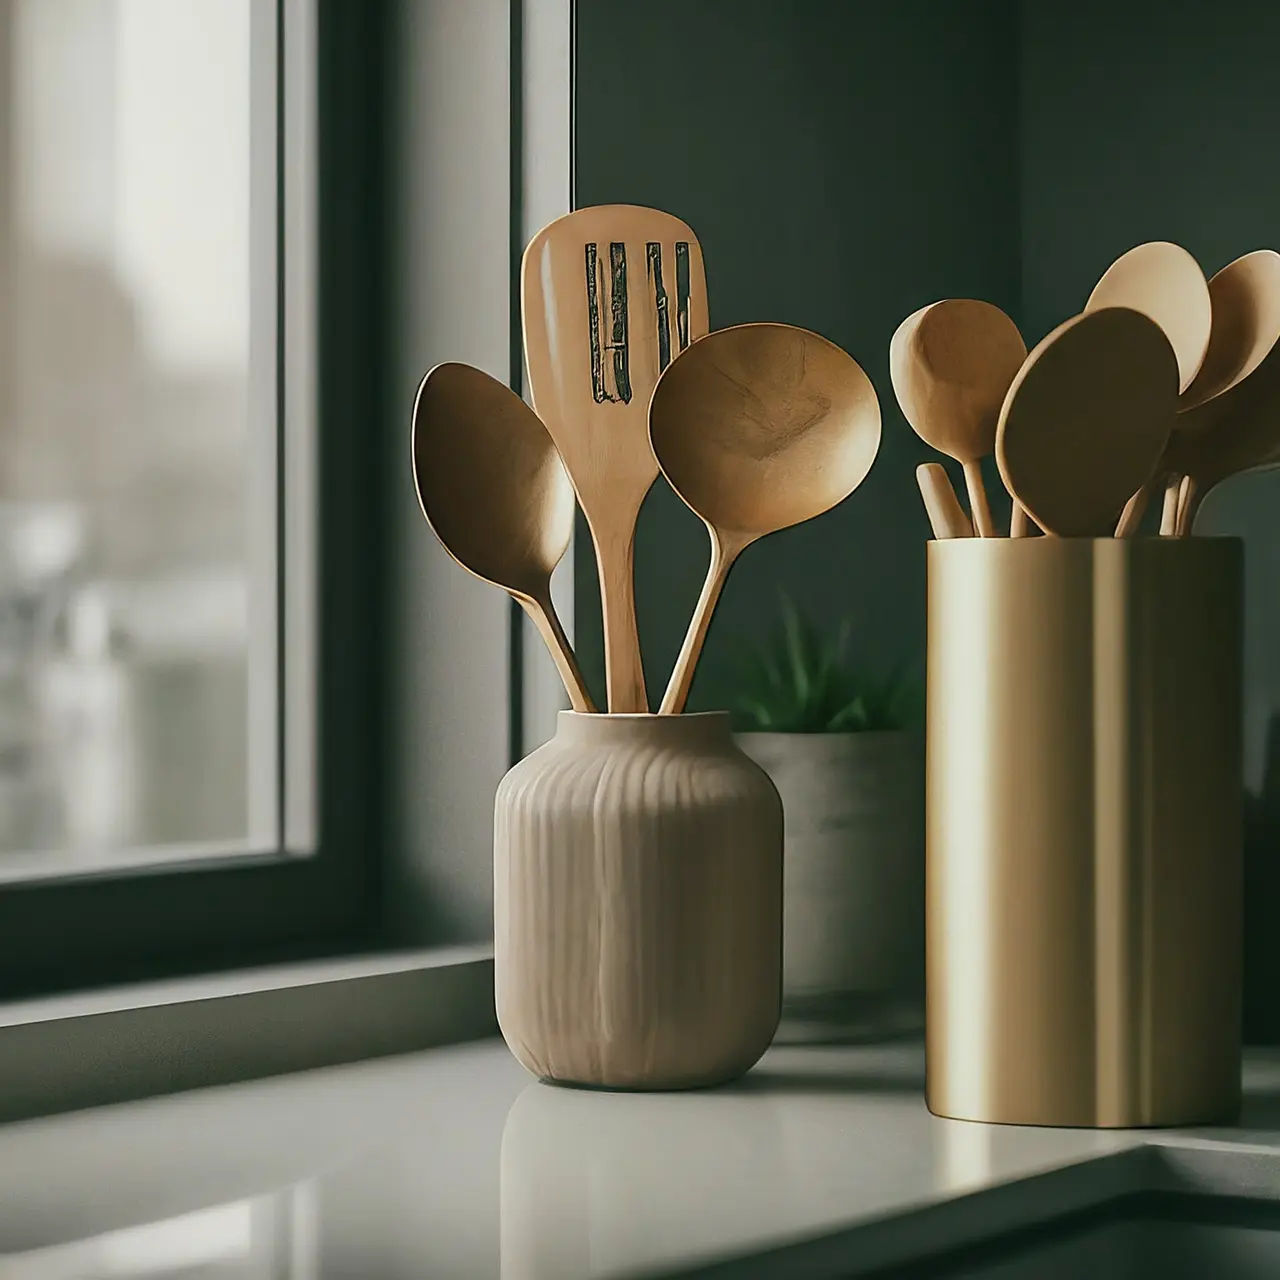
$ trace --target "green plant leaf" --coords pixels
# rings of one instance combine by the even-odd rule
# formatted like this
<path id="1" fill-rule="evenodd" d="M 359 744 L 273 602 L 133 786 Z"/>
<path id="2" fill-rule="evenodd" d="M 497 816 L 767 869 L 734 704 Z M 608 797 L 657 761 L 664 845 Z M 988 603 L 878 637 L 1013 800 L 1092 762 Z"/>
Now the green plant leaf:
<path id="1" fill-rule="evenodd" d="M 771 710 L 765 703 L 749 698 L 740 699 L 738 708 L 753 726 L 762 730 L 774 730 L 774 716 Z"/>
<path id="2" fill-rule="evenodd" d="M 737 667 L 737 694 L 731 701 L 736 723 L 759 731 L 800 733 L 851 732 L 909 728 L 915 724 L 923 707 L 923 690 L 912 661 L 900 660 L 881 675 L 863 670 L 848 658 L 854 623 L 846 616 L 832 634 L 825 635 L 805 618 L 784 591 L 779 593 L 779 632 L 774 640 Z"/>
<path id="3" fill-rule="evenodd" d="M 864 702 L 861 697 L 857 697 L 853 701 L 838 709 L 828 720 L 824 731 L 833 733 L 863 731 L 866 727 L 866 714 Z"/>

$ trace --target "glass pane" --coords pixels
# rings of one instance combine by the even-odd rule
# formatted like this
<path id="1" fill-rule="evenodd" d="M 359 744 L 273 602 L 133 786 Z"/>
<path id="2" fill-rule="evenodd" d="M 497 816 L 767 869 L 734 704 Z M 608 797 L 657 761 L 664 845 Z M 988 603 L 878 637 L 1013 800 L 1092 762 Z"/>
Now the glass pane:
<path id="1" fill-rule="evenodd" d="M 0 0 L 0 652 L 0 874 L 47 874 L 269 846 L 275 844 L 275 189 L 275 6 L 265 0 Z"/>

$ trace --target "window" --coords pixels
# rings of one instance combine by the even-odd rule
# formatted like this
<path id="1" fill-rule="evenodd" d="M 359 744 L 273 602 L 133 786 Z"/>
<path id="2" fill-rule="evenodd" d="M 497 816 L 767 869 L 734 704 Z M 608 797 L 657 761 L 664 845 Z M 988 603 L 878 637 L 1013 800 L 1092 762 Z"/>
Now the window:
<path id="1" fill-rule="evenodd" d="M 371 930 L 377 897 L 378 662 L 382 178 L 379 59 L 383 56 L 382 6 L 318 4 L 310 0 L 0 0 L 0 595 L 0 991 L 11 993 L 325 947 Z"/>
<path id="2" fill-rule="evenodd" d="M 6 307 L 0 488 L 0 877 L 40 875 L 274 847 L 278 823 L 276 653 L 276 525 L 275 68 L 274 14 L 251 0 L 7 0 L 2 112 L 8 165 L 0 220 Z"/>

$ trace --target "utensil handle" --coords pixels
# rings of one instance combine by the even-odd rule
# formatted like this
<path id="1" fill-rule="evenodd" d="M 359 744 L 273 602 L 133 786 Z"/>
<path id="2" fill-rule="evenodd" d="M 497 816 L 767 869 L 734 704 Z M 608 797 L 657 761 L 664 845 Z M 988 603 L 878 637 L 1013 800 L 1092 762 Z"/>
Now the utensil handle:
<path id="1" fill-rule="evenodd" d="M 745 544 L 727 545 L 713 529 L 711 533 L 712 553 L 707 575 L 660 706 L 659 715 L 680 714 L 685 707 L 697 662 L 703 648 L 711 618 L 732 565 Z"/>
<path id="2" fill-rule="evenodd" d="M 600 585 L 608 711 L 616 713 L 647 713 L 649 709 L 638 631 L 634 592 L 634 541 L 638 511 L 630 514 L 611 513 L 615 523 L 611 528 L 591 525 Z"/>
<path id="3" fill-rule="evenodd" d="M 922 463 L 916 470 L 917 482 L 935 539 L 946 539 L 973 536 L 973 527 L 959 502 L 946 470 L 940 463 Z"/>
<path id="4" fill-rule="evenodd" d="M 1129 499 L 1122 512 L 1113 535 L 1118 538 L 1132 537 L 1136 533 L 1148 506 L 1152 495 L 1162 478 L 1159 474 L 1147 482 Z"/>
<path id="5" fill-rule="evenodd" d="M 1010 538 L 1026 537 L 1030 535 L 1030 528 L 1031 524 L 1029 515 L 1025 507 L 1014 498 L 1012 505 L 1010 523 Z"/>
<path id="6" fill-rule="evenodd" d="M 1180 505 L 1180 496 L 1183 478 L 1176 475 L 1167 475 L 1165 479 L 1165 488 L 1160 527 L 1160 536 L 1176 536 L 1178 532 Z"/>
<path id="7" fill-rule="evenodd" d="M 995 537 L 996 533 L 982 478 L 980 466 L 977 460 L 963 463 L 964 476 L 968 495 L 973 526 L 979 537 Z"/>
<path id="8" fill-rule="evenodd" d="M 1186 537 L 1191 535 L 1196 517 L 1206 492 L 1191 475 L 1183 476 L 1178 492 L 1176 530 L 1177 536 Z"/>
<path id="9" fill-rule="evenodd" d="M 569 698 L 573 710 L 582 713 L 596 713 L 596 708 L 590 696 L 570 645 L 551 602 L 516 597 L 532 621 L 552 658 Z"/>

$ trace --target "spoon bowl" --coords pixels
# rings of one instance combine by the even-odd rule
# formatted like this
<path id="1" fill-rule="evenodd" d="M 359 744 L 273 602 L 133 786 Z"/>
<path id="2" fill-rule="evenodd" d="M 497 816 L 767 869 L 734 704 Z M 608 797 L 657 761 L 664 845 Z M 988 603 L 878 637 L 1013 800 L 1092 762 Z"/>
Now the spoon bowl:
<path id="1" fill-rule="evenodd" d="M 1235 475 L 1280 466 L 1280 344 L 1275 345 L 1258 367 L 1247 377 L 1213 402 L 1217 407 L 1210 426 L 1202 430 L 1177 431 L 1170 440 L 1165 462 L 1170 471 L 1183 477 L 1174 530 L 1182 535 L 1190 534 L 1201 503 L 1213 487 Z"/>
<path id="2" fill-rule="evenodd" d="M 1242 255 L 1218 271 L 1208 282 L 1212 308 L 1212 326 L 1208 348 L 1198 375 L 1179 401 L 1179 429 L 1196 429 L 1208 415 L 1193 412 L 1232 390 L 1257 369 L 1280 338 L 1280 253 L 1267 248 Z"/>
<path id="3" fill-rule="evenodd" d="M 710 619 L 728 573 L 741 551 L 758 538 L 825 513 L 855 490 L 872 467 L 880 442 L 880 409 L 870 378 L 846 352 L 816 333 L 784 324 L 746 324 L 708 334 L 675 359 L 659 379 L 650 404 L 649 427 L 653 451 L 671 487 L 707 525 L 713 547 L 709 572 L 659 710 L 666 715 L 683 710 Z"/>
<path id="4" fill-rule="evenodd" d="M 682 499 L 708 523 L 726 531 L 757 537 L 807 520 L 841 501 L 865 477 L 877 452 L 879 411 L 874 389 L 850 356 L 829 341 L 805 330 L 777 324 L 748 324 L 710 334 L 697 345 L 697 354 L 680 358 L 658 384 L 650 408 L 651 442 L 664 474 Z M 874 435 L 859 429 L 871 416 L 877 423 Z"/>
<path id="5" fill-rule="evenodd" d="M 551 575 L 569 547 L 576 505 L 573 488 L 554 444 L 537 415 L 507 387 L 479 369 L 451 361 L 432 368 L 420 383 L 413 412 L 412 449 L 416 490 L 425 519 L 450 556 L 473 575 L 510 593 L 526 610 L 548 646 L 575 710 L 594 710 L 551 600 Z"/>
<path id="6" fill-rule="evenodd" d="M 1234 392 L 1260 368 L 1280 338 L 1280 253 L 1264 249 L 1243 255 L 1218 271 L 1208 283 L 1212 306 L 1212 326 L 1207 354 L 1191 387 L 1181 394 L 1173 434 L 1156 476 L 1132 497 L 1115 532 L 1119 537 L 1134 533 L 1154 491 L 1165 485 L 1165 501 L 1160 526 L 1161 534 L 1176 533 L 1184 466 L 1202 466 L 1218 452 L 1218 446 L 1197 439 L 1201 433 L 1214 431 L 1224 417 L 1233 414 Z"/>
<path id="7" fill-rule="evenodd" d="M 980 537 L 995 535 L 978 461 L 994 451 L 998 419 L 1004 398 L 1028 351 L 1015 323 L 998 307 L 975 299 L 947 299 L 924 307 L 907 318 L 896 330 L 890 345 L 890 377 L 903 414 L 916 433 L 930 446 L 962 463 L 973 524 Z"/>
<path id="8" fill-rule="evenodd" d="M 997 440 L 997 462 L 1005 484 L 1046 533 L 1074 537 L 1110 536 L 1126 503 L 1152 476 L 1167 445 L 1176 411 L 1178 371 L 1174 350 L 1159 325 L 1134 309 L 1116 307 L 1077 315 L 1056 328 L 1035 347 L 1011 387 L 1000 416 Z"/>
<path id="9" fill-rule="evenodd" d="M 1179 378 L 1179 394 L 1190 389 L 1206 358 L 1212 327 L 1212 305 L 1208 284 L 1199 265 L 1187 249 L 1168 241 L 1152 241 L 1135 246 L 1113 262 L 1096 284 L 1084 307 L 1085 314 L 1108 308 L 1123 307 L 1136 310 L 1155 322 L 1164 332 L 1175 353 Z"/>

